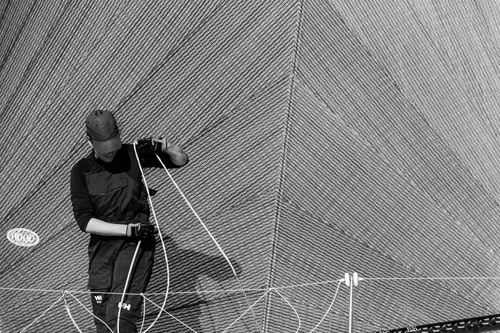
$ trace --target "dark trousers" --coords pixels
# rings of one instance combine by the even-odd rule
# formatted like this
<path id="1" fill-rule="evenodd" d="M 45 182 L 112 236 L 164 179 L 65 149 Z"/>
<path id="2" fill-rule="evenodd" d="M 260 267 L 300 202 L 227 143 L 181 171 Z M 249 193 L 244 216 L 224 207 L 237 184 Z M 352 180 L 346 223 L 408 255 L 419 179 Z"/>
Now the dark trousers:
<path id="1" fill-rule="evenodd" d="M 128 238 L 120 238 L 102 237 L 89 245 L 89 288 L 92 292 L 91 296 L 94 315 L 107 324 L 113 331 L 117 332 L 118 311 L 122 295 L 133 256 L 137 246 L 137 242 L 132 241 Z M 128 293 L 141 293 L 145 291 L 150 278 L 154 260 L 155 239 L 142 242 L 136 257 L 134 267 L 127 290 Z M 126 295 L 121 305 L 120 322 L 120 333 L 137 333 L 136 321 L 141 315 L 142 296 L 138 295 Z M 111 332 L 99 319 L 94 319 L 98 333 Z M 117 293 L 119 294 L 105 294 L 105 292 Z"/>

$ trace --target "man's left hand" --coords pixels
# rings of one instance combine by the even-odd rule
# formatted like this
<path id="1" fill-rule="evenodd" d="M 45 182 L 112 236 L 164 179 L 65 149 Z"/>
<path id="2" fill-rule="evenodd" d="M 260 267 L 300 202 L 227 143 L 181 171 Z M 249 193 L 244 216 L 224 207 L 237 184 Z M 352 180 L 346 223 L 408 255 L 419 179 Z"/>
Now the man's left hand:
<path id="1" fill-rule="evenodd" d="M 138 223 L 127 224 L 127 236 L 135 239 L 142 240 L 152 237 L 154 237 L 155 231 L 155 230 L 154 226 L 150 224 Z"/>

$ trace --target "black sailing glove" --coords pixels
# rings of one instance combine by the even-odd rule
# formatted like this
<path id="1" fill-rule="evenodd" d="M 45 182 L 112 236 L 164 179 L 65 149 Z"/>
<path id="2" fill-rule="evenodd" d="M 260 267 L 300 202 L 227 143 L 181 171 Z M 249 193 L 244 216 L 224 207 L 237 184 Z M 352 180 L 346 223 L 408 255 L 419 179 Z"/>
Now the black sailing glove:
<path id="1" fill-rule="evenodd" d="M 132 224 L 128 224 L 127 227 L 127 236 L 135 239 L 142 240 L 152 237 L 154 237 L 155 231 L 155 230 L 154 226 L 150 224 L 138 223 L 134 223 Z"/>
<path id="2" fill-rule="evenodd" d="M 151 137 L 149 138 L 139 139 L 137 142 L 137 152 L 142 153 L 150 153 L 148 154 L 166 152 L 167 147 L 167 143 L 166 139 L 162 138 L 155 138 Z"/>

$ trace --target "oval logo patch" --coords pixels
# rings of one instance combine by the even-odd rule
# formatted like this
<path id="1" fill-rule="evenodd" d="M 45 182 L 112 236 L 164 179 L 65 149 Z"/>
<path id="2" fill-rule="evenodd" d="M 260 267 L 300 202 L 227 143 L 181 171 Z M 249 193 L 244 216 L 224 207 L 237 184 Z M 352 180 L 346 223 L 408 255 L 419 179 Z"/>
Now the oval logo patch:
<path id="1" fill-rule="evenodd" d="M 22 228 L 16 228 L 8 231 L 7 236 L 10 242 L 11 242 L 16 245 L 21 246 L 34 246 L 38 244 L 40 240 L 38 235 L 34 232 L 30 230 Z"/>

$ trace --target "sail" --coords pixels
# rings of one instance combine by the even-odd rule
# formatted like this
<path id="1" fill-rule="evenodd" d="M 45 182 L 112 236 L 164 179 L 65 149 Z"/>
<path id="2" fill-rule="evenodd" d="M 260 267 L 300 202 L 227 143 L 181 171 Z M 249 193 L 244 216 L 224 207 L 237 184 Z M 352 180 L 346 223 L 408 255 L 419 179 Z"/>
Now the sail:
<path id="1" fill-rule="evenodd" d="M 145 327 L 151 324 L 159 312 L 167 285 L 170 291 L 164 312 L 150 331 L 241 332 L 316 332 L 347 331 L 350 295 L 344 280 L 345 273 L 358 273 L 361 279 L 353 291 L 353 332 L 373 332 L 498 314 L 498 232 L 500 184 L 499 106 L 500 6 L 492 1 L 354 1 L 332 0 L 262 1 L 54 1 L 49 4 L 33 0 L 0 3 L 0 232 L 5 235 L 14 228 L 26 228 L 41 237 L 36 247 L 18 247 L 2 237 L 0 259 L 0 331 L 18 332 L 34 321 L 30 329 L 66 332 L 75 328 L 63 306 L 65 300 L 77 325 L 84 331 L 93 331 L 93 318 L 82 306 L 91 307 L 87 292 L 88 236 L 79 230 L 73 216 L 69 194 L 70 167 L 92 150 L 85 138 L 84 118 L 93 109 L 108 109 L 116 115 L 125 143 L 143 137 L 162 136 L 184 148 L 191 160 L 186 167 L 171 171 L 174 180 L 223 251 L 224 256 L 163 169 L 146 170 L 147 184 L 158 192 L 152 199 L 169 260 L 169 275 L 161 246 L 157 247 L 154 272 L 147 291 Z M 232 262 L 237 280 L 224 255 Z"/>

